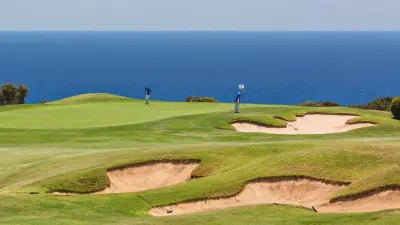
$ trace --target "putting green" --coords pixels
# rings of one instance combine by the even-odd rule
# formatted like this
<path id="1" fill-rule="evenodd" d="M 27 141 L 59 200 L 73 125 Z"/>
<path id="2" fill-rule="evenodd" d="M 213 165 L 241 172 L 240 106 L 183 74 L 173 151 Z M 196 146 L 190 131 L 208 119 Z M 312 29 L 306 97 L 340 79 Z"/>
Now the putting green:
<path id="1" fill-rule="evenodd" d="M 0 127 L 9 128 L 49 129 L 70 128 L 79 128 L 113 126 L 146 122 L 177 116 L 197 114 L 228 110 L 232 109 L 232 104 L 210 104 L 175 102 L 168 103 L 168 102 L 153 101 L 149 106 L 142 101 L 102 94 L 100 95 L 96 94 L 94 95 L 85 95 L 73 97 L 51 103 L 48 105 L 39 105 L 25 108 L 21 107 L 10 110 L 0 111 Z M 245 107 L 254 107 L 252 104 Z"/>
<path id="2" fill-rule="evenodd" d="M 232 113 L 232 104 L 182 103 L 153 101 L 149 107 L 141 101 L 101 94 L 80 96 L 49 104 L 0 107 L 0 224 L 34 224 L 39 221 L 43 224 L 310 224 L 399 224 L 400 214 L 398 209 L 361 213 L 325 214 L 291 206 L 264 205 L 235 207 L 221 210 L 159 218 L 150 216 L 148 212 L 152 207 L 202 199 L 233 195 L 240 192 L 249 181 L 259 178 L 304 176 L 316 179 L 352 183 L 330 195 L 329 199 L 344 199 L 364 192 L 400 188 L 400 121 L 393 120 L 389 113 L 345 108 L 316 108 L 285 106 L 249 105 L 242 109 L 240 114 Z M 184 159 L 200 160 L 199 164 L 191 175 L 197 179 L 165 187 L 142 191 L 138 194 L 149 202 L 137 197 L 137 193 L 103 195 L 51 196 L 48 191 L 93 192 L 106 188 L 109 183 L 106 170 L 140 162 L 155 160 L 180 160 Z M 248 121 L 271 126 L 285 126 L 281 119 L 292 120 L 298 115 L 312 112 L 335 114 L 342 113 L 360 115 L 350 122 L 375 122 L 377 126 L 358 129 L 342 133 L 310 135 L 283 135 L 256 133 L 238 133 L 229 124 L 238 121 Z"/>

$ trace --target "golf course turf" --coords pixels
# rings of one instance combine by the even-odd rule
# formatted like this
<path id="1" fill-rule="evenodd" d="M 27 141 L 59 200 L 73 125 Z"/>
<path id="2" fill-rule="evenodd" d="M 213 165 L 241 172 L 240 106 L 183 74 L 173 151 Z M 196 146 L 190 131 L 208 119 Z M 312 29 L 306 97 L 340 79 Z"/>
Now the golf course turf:
<path id="1" fill-rule="evenodd" d="M 354 200 L 391 190 L 400 191 L 400 121 L 393 119 L 391 113 L 338 107 L 319 108 L 273 105 L 245 105 L 239 114 L 233 113 L 233 105 L 222 103 L 195 103 L 151 101 L 150 105 L 145 105 L 143 101 L 105 94 L 89 94 L 40 105 L 0 106 L 0 224 L 113 224 L 362 224 L 400 224 L 400 209 L 391 209 L 384 211 L 353 213 L 319 213 L 293 205 L 278 205 L 270 204 L 241 206 L 197 213 L 164 217 L 153 217 L 148 212 L 154 207 L 236 195 L 242 191 L 248 183 L 257 180 L 303 178 L 347 185 L 331 194 L 328 199 L 331 203 Z M 94 195 L 89 193 L 101 191 L 110 186 L 109 171 L 160 162 L 183 162 L 198 162 L 191 174 L 192 179 L 163 187 L 135 192 Z M 237 132 L 231 124 L 237 122 L 248 122 L 273 127 L 286 127 L 285 121 L 295 121 L 297 116 L 303 116 L 307 114 L 336 114 L 357 115 L 347 124 L 372 123 L 377 125 L 340 133 L 293 135 Z M 68 196 L 55 196 L 52 192 L 81 193 Z"/>

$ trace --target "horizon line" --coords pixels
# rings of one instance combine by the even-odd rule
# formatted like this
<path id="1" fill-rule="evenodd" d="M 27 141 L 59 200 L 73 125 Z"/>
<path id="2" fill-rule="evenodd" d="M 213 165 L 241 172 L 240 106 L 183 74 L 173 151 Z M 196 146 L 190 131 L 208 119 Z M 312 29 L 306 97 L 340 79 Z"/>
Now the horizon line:
<path id="1" fill-rule="evenodd" d="M 81 29 L 73 30 L 18 30 L 1 30 L 0 28 L 0 32 L 239 32 L 276 32 L 318 32 L 320 33 L 325 32 L 329 33 L 330 32 L 337 32 L 356 33 L 360 33 L 367 32 L 371 33 L 376 32 L 374 33 L 384 32 L 393 33 L 400 32 L 400 30 L 233 30 L 225 29 L 227 30 L 222 29 L 218 30 L 208 30 L 204 29 L 204 30 L 200 29 L 188 30 L 136 30 L 79 30 Z"/>

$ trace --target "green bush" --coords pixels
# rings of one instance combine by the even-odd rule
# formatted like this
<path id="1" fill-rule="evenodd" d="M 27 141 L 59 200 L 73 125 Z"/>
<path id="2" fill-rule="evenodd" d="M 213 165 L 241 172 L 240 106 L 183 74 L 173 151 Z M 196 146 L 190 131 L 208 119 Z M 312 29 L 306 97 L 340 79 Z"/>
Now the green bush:
<path id="1" fill-rule="evenodd" d="M 45 100 L 41 100 L 40 104 L 44 104 L 48 102 Z"/>
<path id="2" fill-rule="evenodd" d="M 216 103 L 219 102 L 215 99 L 210 97 L 205 97 L 191 96 L 187 96 L 186 98 L 186 102 L 209 102 Z"/>
<path id="3" fill-rule="evenodd" d="M 192 102 L 193 98 L 193 96 L 187 96 L 186 98 L 186 102 Z"/>
<path id="4" fill-rule="evenodd" d="M 28 95 L 29 90 L 27 86 L 25 85 L 19 85 L 18 88 L 18 92 L 17 96 L 18 104 L 23 104 L 25 103 L 25 99 Z"/>
<path id="5" fill-rule="evenodd" d="M 1 84 L 0 93 L 0 105 L 20 104 L 24 104 L 29 91 L 27 86 L 24 85 L 16 86 L 12 83 L 7 83 L 9 84 Z"/>
<path id="6" fill-rule="evenodd" d="M 305 101 L 297 105 L 299 106 L 316 107 L 340 107 L 340 104 L 333 102 L 329 101 L 321 102 Z"/>
<path id="7" fill-rule="evenodd" d="M 217 103 L 217 100 L 213 98 L 209 97 L 203 97 L 205 98 L 201 98 L 201 102 L 212 102 Z"/>
<path id="8" fill-rule="evenodd" d="M 378 98 L 366 104 L 359 104 L 349 105 L 348 107 L 352 108 L 356 108 L 374 110 L 388 111 L 390 110 L 390 106 L 393 99 L 392 97 L 385 97 L 381 98 Z"/>
<path id="9" fill-rule="evenodd" d="M 395 98 L 394 98 L 391 103 L 390 108 L 391 111 L 395 119 L 400 119 L 400 96 Z"/>
<path id="10" fill-rule="evenodd" d="M 10 83 L 6 84 L 2 84 L 1 86 L 1 89 L 2 95 L 4 99 L 4 104 L 14 104 L 16 97 L 17 99 L 18 93 L 18 89 L 14 84 Z"/>
<path id="11" fill-rule="evenodd" d="M 4 96 L 1 90 L 0 91 L 0 105 L 4 105 L 5 99 L 4 101 Z"/>

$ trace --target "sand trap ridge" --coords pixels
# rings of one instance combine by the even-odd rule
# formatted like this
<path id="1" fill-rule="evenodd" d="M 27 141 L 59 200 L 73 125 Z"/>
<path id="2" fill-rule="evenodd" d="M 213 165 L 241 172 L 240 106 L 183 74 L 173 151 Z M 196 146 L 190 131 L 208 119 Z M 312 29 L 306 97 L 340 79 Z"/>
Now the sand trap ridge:
<path id="1" fill-rule="evenodd" d="M 384 210 L 391 209 L 400 208 L 400 190 L 387 190 L 371 196 L 350 201 L 342 201 L 335 203 L 323 205 L 317 208 L 319 212 L 328 213 L 332 213 L 355 212 L 368 212 Z"/>
<path id="2" fill-rule="evenodd" d="M 231 124 L 237 131 L 242 132 L 257 132 L 273 134 L 320 134 L 337 133 L 346 132 L 350 130 L 366 127 L 373 126 L 377 124 L 369 123 L 346 124 L 347 121 L 351 119 L 356 118 L 358 116 L 346 115 L 338 115 L 316 114 L 307 114 L 302 117 L 297 117 L 297 120 L 293 122 L 285 122 L 288 124 L 286 128 L 274 128 L 262 126 L 244 122 L 239 122 Z"/>
<path id="3" fill-rule="evenodd" d="M 104 190 L 96 194 L 118 193 L 131 192 L 135 192 L 152 189 L 163 187 L 185 182 L 190 179 L 192 171 L 200 164 L 196 163 L 189 163 L 169 162 L 163 163 L 147 164 L 149 165 L 138 166 L 107 172 L 111 185 Z"/>
<path id="4" fill-rule="evenodd" d="M 247 184 L 242 192 L 232 197 L 204 200 L 194 202 L 178 204 L 165 207 L 167 209 L 172 209 L 173 213 L 167 214 L 166 211 L 159 208 L 154 208 L 149 211 L 150 214 L 154 216 L 162 216 L 183 214 L 220 209 L 237 206 L 260 204 L 270 204 L 274 203 L 289 204 L 310 207 L 317 205 L 321 205 L 328 202 L 332 193 L 345 187 L 341 185 L 327 184 L 322 182 L 309 180 L 310 179 L 293 179 L 295 180 L 277 181 L 265 181 L 255 182 Z"/>
<path id="5" fill-rule="evenodd" d="M 172 162 L 163 162 L 147 163 L 121 169 L 118 169 L 107 172 L 110 182 L 110 186 L 103 190 L 91 194 L 103 194 L 118 193 L 135 192 L 163 187 L 185 182 L 186 181 L 190 180 L 192 171 L 200 164 L 193 162 L 176 161 Z M 54 192 L 53 195 L 73 195 L 77 193 L 66 193 Z"/>
<path id="6" fill-rule="evenodd" d="M 278 181 L 262 181 L 252 182 L 246 185 L 242 192 L 234 196 L 211 199 L 171 205 L 161 208 L 152 208 L 148 213 L 154 216 L 164 216 L 184 214 L 214 210 L 246 205 L 269 204 L 282 204 L 302 206 L 310 209 L 313 207 L 320 213 L 338 213 L 361 212 L 369 212 L 400 208 L 400 190 L 388 190 L 379 192 L 366 197 L 362 197 L 357 199 L 339 201 L 335 203 L 329 203 L 329 200 L 333 193 L 344 188 L 346 185 L 330 184 L 324 182 L 316 181 L 305 178 L 303 179 L 298 179 Z M 166 210 L 172 210 L 168 214 Z"/>

